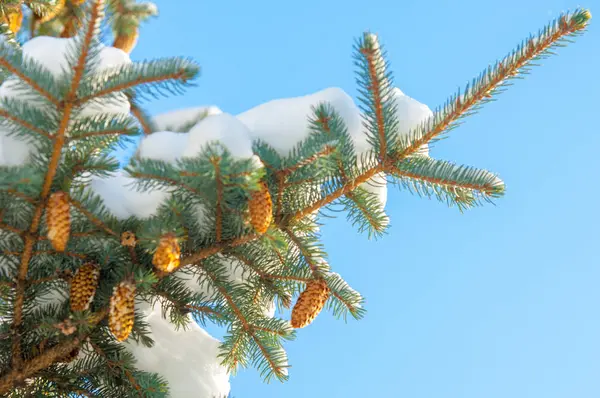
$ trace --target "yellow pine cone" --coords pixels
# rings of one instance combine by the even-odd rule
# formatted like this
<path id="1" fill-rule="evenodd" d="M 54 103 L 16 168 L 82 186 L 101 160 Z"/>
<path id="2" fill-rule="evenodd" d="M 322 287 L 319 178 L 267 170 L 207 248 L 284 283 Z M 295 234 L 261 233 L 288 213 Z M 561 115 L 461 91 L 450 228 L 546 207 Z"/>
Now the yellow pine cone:
<path id="1" fill-rule="evenodd" d="M 94 297 L 98 283 L 99 275 L 99 270 L 93 263 L 87 263 L 78 269 L 71 281 L 70 292 L 70 305 L 71 311 L 84 311 L 88 309 Z"/>
<path id="2" fill-rule="evenodd" d="M 69 239 L 71 219 L 70 216 L 70 207 L 69 200 L 66 193 L 62 192 L 55 192 L 50 197 L 48 201 L 46 212 L 47 236 L 52 246 L 56 251 L 63 252 L 65 249 Z"/>
<path id="3" fill-rule="evenodd" d="M 8 24 L 9 28 L 12 32 L 16 34 L 20 29 L 22 24 L 23 18 L 23 13 L 20 5 L 11 7 L 5 5 L 5 14 L 3 15 L 6 23 Z"/>
<path id="4" fill-rule="evenodd" d="M 113 47 L 118 48 L 129 54 L 133 50 L 136 45 L 138 40 L 139 34 L 137 29 L 130 34 L 123 34 L 117 35 L 113 44 Z"/>
<path id="5" fill-rule="evenodd" d="M 248 203 L 250 213 L 251 223 L 255 230 L 260 234 L 264 234 L 268 229 L 273 219 L 273 205 L 270 193 L 267 184 L 264 182 L 260 182 L 261 188 L 257 191 L 253 192 Z"/>
<path id="6" fill-rule="evenodd" d="M 121 342 L 127 339 L 133 328 L 134 321 L 135 286 L 132 282 L 124 281 L 114 288 L 113 294 L 110 299 L 108 324 L 111 332 L 117 340 Z"/>
<path id="7" fill-rule="evenodd" d="M 329 296 L 330 291 L 325 281 L 320 279 L 319 279 L 308 282 L 304 291 L 300 295 L 292 311 L 291 324 L 293 328 L 302 328 L 308 326 L 313 321 L 323 308 Z"/>
<path id="8" fill-rule="evenodd" d="M 123 246 L 134 247 L 136 246 L 136 237 L 134 233 L 130 231 L 126 231 L 121 234 L 121 243 Z"/>
<path id="9" fill-rule="evenodd" d="M 176 237 L 171 234 L 167 234 L 160 239 L 158 246 L 152 260 L 154 266 L 159 270 L 168 273 L 172 272 L 179 267 L 181 252 L 179 244 Z"/>
<path id="10" fill-rule="evenodd" d="M 53 19 L 61 13 L 65 6 L 66 2 L 66 0 L 58 0 L 55 6 L 53 7 L 49 7 L 47 13 L 39 16 L 37 17 L 39 23 L 44 23 L 49 21 Z"/>

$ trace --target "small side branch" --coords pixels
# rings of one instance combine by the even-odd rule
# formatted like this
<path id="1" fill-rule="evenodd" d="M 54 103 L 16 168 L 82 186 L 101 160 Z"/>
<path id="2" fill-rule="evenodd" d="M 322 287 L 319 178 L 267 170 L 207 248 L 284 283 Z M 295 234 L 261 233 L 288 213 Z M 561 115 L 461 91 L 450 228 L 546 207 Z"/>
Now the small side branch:
<path id="1" fill-rule="evenodd" d="M 349 181 L 342 187 L 319 200 L 310 206 L 292 215 L 292 220 L 299 220 L 311 214 L 325 206 L 333 202 L 342 196 L 354 190 L 360 185 L 382 171 L 382 166 L 378 165 L 368 170 L 359 176 Z"/>
<path id="2" fill-rule="evenodd" d="M 579 10 L 572 14 L 561 16 L 558 21 L 544 28 L 538 36 L 529 38 L 522 46 L 508 55 L 501 61 L 497 62 L 495 66 L 486 70 L 465 89 L 464 95 L 456 94 L 448 101 L 446 106 L 432 117 L 429 122 L 415 131 L 412 135 L 416 132 L 415 139 L 398 154 L 397 160 L 403 159 L 416 153 L 421 147 L 456 125 L 456 121 L 462 117 L 471 113 L 477 106 L 490 98 L 507 80 L 515 77 L 534 60 L 538 59 L 548 53 L 550 49 L 558 45 L 565 37 L 573 35 L 585 29 L 590 16 L 589 12 L 585 10 Z"/>
<path id="3" fill-rule="evenodd" d="M 134 101 L 130 101 L 131 105 L 131 112 L 136 118 L 140 124 L 145 135 L 151 135 L 154 131 L 151 122 L 145 113 Z"/>
<path id="4" fill-rule="evenodd" d="M 195 264 L 202 260 L 219 253 L 226 249 L 233 248 L 242 245 L 259 238 L 259 236 L 255 234 L 248 234 L 235 239 L 210 246 L 211 247 L 204 248 L 194 253 L 188 255 L 182 258 L 180 267 Z"/>
<path id="5" fill-rule="evenodd" d="M 5 110 L 0 109 L 0 116 L 31 131 L 48 139 L 52 138 L 51 134 L 33 125 L 22 119 L 18 118 Z"/>
<path id="6" fill-rule="evenodd" d="M 217 157 L 211 159 L 211 163 L 212 163 L 215 170 L 216 194 L 216 210 L 215 208 L 216 216 L 216 242 L 220 243 L 222 238 L 223 220 L 223 183 L 221 174 L 220 163 L 219 165 L 220 159 Z"/>
<path id="7" fill-rule="evenodd" d="M 82 343 L 80 339 L 76 338 L 46 350 L 41 354 L 33 359 L 25 363 L 20 369 L 12 368 L 8 373 L 3 375 L 0 378 L 0 394 L 7 394 L 16 385 L 33 375 L 37 372 L 46 368 L 67 355 Z"/>
<path id="8" fill-rule="evenodd" d="M 287 228 L 283 229 L 284 232 L 296 246 L 302 255 L 305 259 L 312 271 L 314 273 L 318 271 L 318 267 L 315 263 L 313 259 L 307 251 L 303 244 L 293 232 Z"/>
<path id="9" fill-rule="evenodd" d="M 81 213 L 94 225 L 109 235 L 115 237 L 119 237 L 119 234 L 114 231 L 107 226 L 103 221 L 98 218 L 84 207 L 80 202 L 70 199 L 70 203 Z"/>

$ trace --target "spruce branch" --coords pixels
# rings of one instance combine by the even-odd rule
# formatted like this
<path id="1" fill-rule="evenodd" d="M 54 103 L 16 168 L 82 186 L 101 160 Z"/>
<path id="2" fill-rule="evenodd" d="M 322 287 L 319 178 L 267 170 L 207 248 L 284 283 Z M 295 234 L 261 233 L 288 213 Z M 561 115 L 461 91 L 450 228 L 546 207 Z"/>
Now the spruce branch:
<path id="1" fill-rule="evenodd" d="M 187 303 L 184 307 L 192 311 L 193 314 L 197 316 L 203 316 L 207 314 L 212 317 L 223 318 L 225 318 L 225 315 L 208 306 L 203 306 L 188 304 Z"/>
<path id="2" fill-rule="evenodd" d="M 394 99 L 392 75 L 387 71 L 388 65 L 376 36 L 367 32 L 355 46 L 355 62 L 359 69 L 357 81 L 361 95 L 358 99 L 365 105 L 362 106 L 364 123 L 367 128 L 369 141 L 379 155 L 379 160 L 383 165 L 387 159 L 389 148 L 395 147 L 398 139 L 397 133 L 398 121 L 395 115 L 396 106 Z"/>
<path id="3" fill-rule="evenodd" d="M 289 326 L 284 321 L 263 319 L 258 313 L 256 306 L 264 297 L 285 293 L 287 288 L 310 280 L 311 272 L 322 269 L 331 291 L 330 306 L 336 315 L 350 314 L 358 318 L 362 316 L 362 297 L 348 286 L 339 275 L 330 273 L 322 260 L 324 256 L 318 244 L 318 237 L 312 234 L 305 217 L 339 199 L 354 201 L 352 205 L 372 223 L 375 217 L 369 210 L 376 206 L 370 195 L 365 195 L 360 185 L 383 173 L 391 174 L 401 182 L 416 182 L 426 190 L 438 190 L 445 195 L 457 195 L 456 201 L 471 201 L 478 195 L 483 198 L 496 197 L 503 193 L 503 184 L 489 173 L 443 162 L 412 156 L 421 145 L 435 139 L 443 132 L 457 125 L 456 120 L 473 110 L 504 83 L 492 84 L 492 77 L 481 78 L 479 83 L 492 87 L 484 95 L 482 100 L 476 100 L 478 87 L 471 88 L 462 96 L 456 96 L 451 111 L 459 110 L 460 116 L 437 115 L 420 128 L 424 129 L 438 122 L 447 125 L 439 127 L 441 132 L 429 136 L 429 129 L 420 135 L 414 132 L 406 139 L 397 138 L 393 119 L 394 109 L 384 89 L 390 85 L 389 75 L 382 69 L 383 56 L 372 51 L 364 53 L 365 79 L 371 82 L 364 94 L 368 99 L 365 119 L 374 138 L 372 142 L 377 150 L 372 154 L 365 155 L 361 167 L 354 164 L 357 160 L 343 140 L 339 138 L 330 144 L 324 144 L 323 131 L 314 135 L 297 147 L 292 156 L 285 158 L 273 157 L 266 150 L 260 154 L 268 163 L 267 177 L 274 180 L 278 187 L 276 217 L 281 223 L 267 235 L 259 236 L 247 233 L 245 228 L 240 227 L 230 234 L 218 230 L 227 223 L 222 223 L 225 211 L 218 216 L 209 215 L 211 223 L 216 220 L 216 237 L 192 230 L 192 243 L 188 244 L 180 266 L 192 265 L 207 272 L 227 304 L 220 313 L 231 322 L 231 334 L 224 343 L 224 361 L 234 368 L 250 359 L 267 380 L 274 375 L 281 379 L 286 379 L 287 358 L 279 340 L 290 337 Z M 52 140 L 50 167 L 43 180 L 31 183 L 35 188 L 22 188 L 28 171 L 24 168 L 2 168 L 0 175 L 0 186 L 3 195 L 23 196 L 34 205 L 32 223 L 28 214 L 26 221 L 11 219 L 7 225 L 22 233 L 23 246 L 8 247 L 9 253 L 21 258 L 16 274 L 25 276 L 11 283 L 17 293 L 21 290 L 21 312 L 29 303 L 23 303 L 24 289 L 35 290 L 52 281 L 47 272 L 42 275 L 38 272 L 39 264 L 51 264 L 46 258 L 57 253 L 44 249 L 48 247 L 40 235 L 39 221 L 49 192 L 54 183 L 63 178 L 55 156 L 69 140 L 70 113 L 74 113 L 86 101 L 94 101 L 115 96 L 119 90 L 112 86 L 103 95 L 101 84 L 88 77 L 92 56 L 83 58 L 80 77 L 76 68 L 71 78 L 79 81 L 62 102 L 57 105 L 60 111 L 60 123 L 52 136 L 43 138 Z M 178 191 L 169 205 L 192 197 L 196 202 L 204 182 L 193 182 L 210 177 L 209 203 L 214 204 L 215 191 L 217 207 L 229 210 L 227 191 L 233 187 L 244 193 L 252 183 L 244 184 L 224 179 L 220 187 L 213 182 L 215 171 L 197 172 L 202 163 L 180 162 L 184 167 L 191 166 L 192 171 L 180 171 L 155 163 L 147 162 L 150 171 L 156 171 L 156 177 L 146 178 L 144 172 L 137 171 L 141 186 L 147 188 L 153 185 L 183 187 L 187 185 L 196 192 L 187 192 L 187 197 Z M 274 257 L 256 255 L 249 259 L 250 267 L 259 277 L 253 276 L 252 282 L 257 281 L 259 288 L 238 287 L 225 283 L 222 273 L 211 268 L 218 260 L 210 258 L 220 253 L 230 256 L 255 249 L 254 244 Z M 0 378 L 0 394 L 15 386 L 15 381 L 21 381 L 33 375 L 54 380 L 45 370 L 60 369 L 52 365 L 63 357 L 54 357 L 45 368 L 39 368 L 46 352 L 30 358 L 26 358 L 10 370 L 4 370 Z M 87 202 L 82 200 L 76 208 L 80 223 L 89 227 L 89 223 L 99 228 L 103 238 L 102 243 L 112 248 L 122 224 L 109 225 L 112 221 L 106 222 L 93 201 Z M 186 309 L 209 315 L 210 303 L 206 306 L 200 302 L 191 302 L 187 291 L 180 291 L 174 284 L 169 286 L 173 304 L 184 304 Z M 576 13 L 557 22 L 556 29 L 577 31 L 577 26 L 585 26 L 590 14 Z M 127 273 L 131 265 L 138 269 L 148 262 L 147 254 L 141 250 L 130 259 L 123 259 L 120 250 L 115 250 L 113 262 L 126 263 Z M 320 184 L 323 188 L 310 192 L 307 199 L 292 199 L 292 211 L 282 209 L 285 195 L 291 195 L 312 184 Z M 167 275 L 152 276 L 151 272 L 146 272 L 140 282 L 151 294 L 158 293 L 156 280 L 166 285 L 172 282 Z M 138 392 L 145 387 L 142 376 L 118 363 L 114 369 L 125 370 L 125 376 Z M 82 153 L 86 153 L 101 131 L 81 127 L 79 137 L 84 141 Z M 97 326 L 107 315 L 106 302 L 99 301 L 89 320 L 89 327 Z M 531 54 L 552 31 L 549 27 L 539 37 L 523 46 L 524 57 L 536 57 Z M 254 174 L 243 170 L 238 173 L 225 173 L 228 168 L 224 165 L 222 175 L 256 178 Z M 179 227 L 175 219 L 181 215 L 168 214 L 165 220 L 166 228 Z M 124 391 L 118 387 L 104 386 L 96 390 L 102 395 Z M 102 167 L 91 162 L 79 164 L 81 171 Z M 12 339 L 13 349 L 18 346 L 14 325 L 7 337 Z M 53 349 L 65 349 L 72 341 L 61 339 Z M 166 87 L 160 84 L 149 91 L 143 88 L 140 92 L 159 93 Z M 73 254 L 82 255 L 78 250 L 57 257 L 63 262 Z M 187 232 L 196 221 L 181 222 Z M 149 223 L 148 230 L 154 231 L 158 217 Z M 501 63 L 503 74 L 509 62 L 519 63 L 510 59 Z M 327 121 L 321 123 L 321 130 L 332 130 Z M 136 318 L 135 338 L 143 338 L 143 333 L 138 330 Z M 109 380 L 120 380 L 124 375 L 115 373 Z M 26 130 L 32 130 L 15 121 L 7 120 Z M 95 247 L 84 254 L 97 256 Z M 108 275 L 111 284 L 120 275 Z M 20 329 L 24 330 L 30 320 L 29 315 Z M 93 52 L 94 44 L 90 42 L 86 52 Z M 42 192 L 41 196 L 35 199 L 29 196 L 30 191 L 37 195 Z M 12 316 L 17 313 L 18 293 Z M 76 94 L 82 94 L 85 101 L 77 100 Z M 20 228 L 21 224 L 30 226 L 22 232 Z M 169 206 L 163 206 L 161 216 L 167 211 Z M 58 308 L 48 312 L 58 316 Z M 290 282 L 274 285 L 273 281 Z M 82 90 L 82 81 L 89 85 Z M 136 88 L 127 86 L 132 93 Z M 22 118 L 30 124 L 30 118 Z M 33 247 L 41 241 L 40 247 Z M 35 274 L 28 272 L 28 266 Z M 280 253 L 287 249 L 285 256 Z M 111 142 L 107 139 L 102 145 Z M 8 177 L 2 175 L 6 170 Z M 32 227 L 37 221 L 38 227 Z M 116 274 L 126 271 L 118 270 Z M 131 247 L 130 254 L 135 252 Z"/>
<path id="4" fill-rule="evenodd" d="M 276 272 L 272 259 L 279 260 L 276 251 L 268 252 L 271 256 L 265 256 L 265 247 L 261 245 L 247 245 L 246 247 L 242 247 L 243 251 L 239 249 L 235 251 L 227 251 L 226 255 L 238 260 L 247 269 L 257 276 L 256 282 L 258 285 L 252 301 L 253 305 L 257 305 L 260 301 L 261 296 L 265 291 L 282 299 L 289 297 L 289 294 L 285 285 L 276 282 L 281 281 L 298 281 L 292 276 L 282 276 L 273 274 L 270 272 Z"/>
<path id="5" fill-rule="evenodd" d="M 291 216 L 291 220 L 299 220 L 317 211 L 350 192 L 354 191 L 358 186 L 366 182 L 379 173 L 383 171 L 383 167 L 380 165 L 370 168 L 357 177 L 348 180 L 340 187 L 314 203 L 310 206 L 297 212 Z"/>
<path id="6" fill-rule="evenodd" d="M 69 128 L 68 133 L 70 140 L 83 140 L 88 138 L 118 135 L 123 136 L 135 136 L 139 132 L 134 119 L 127 115 L 101 114 L 90 117 L 85 117 L 76 119 Z"/>
<path id="7" fill-rule="evenodd" d="M 25 59 L 21 49 L 4 42 L 0 44 L 0 68 L 2 71 L 18 78 L 15 89 L 19 87 L 19 83 L 23 83 L 28 86 L 43 98 L 51 104 L 55 106 L 59 106 L 59 93 L 56 89 L 62 86 L 57 82 L 52 73 L 43 66 L 35 61 L 30 59 Z"/>
<path id="8" fill-rule="evenodd" d="M 136 179 L 137 186 L 144 186 L 145 188 L 149 188 L 155 184 L 159 186 L 163 186 L 173 188 L 178 188 L 203 199 L 209 203 L 209 200 L 205 193 L 177 179 L 166 176 L 161 173 L 157 173 L 153 174 L 135 171 L 128 169 L 129 175 Z M 162 163 L 167 167 L 166 163 Z"/>
<path id="9" fill-rule="evenodd" d="M 15 114 L 14 110 L 10 112 L 6 110 L 6 106 L 2 108 L 4 109 L 0 109 L 0 123 L 7 125 L 12 125 L 13 129 L 18 126 L 35 133 L 47 139 L 52 139 L 51 134 L 27 121 L 32 120 L 31 115 L 27 115 L 23 118 L 19 115 Z"/>
<path id="10" fill-rule="evenodd" d="M 285 372 L 285 363 L 282 362 L 281 351 L 281 346 L 279 349 L 268 341 L 258 334 L 249 318 L 243 313 L 242 309 L 235 301 L 233 297 L 222 284 L 218 275 L 203 267 L 203 272 L 207 275 L 212 284 L 227 303 L 229 308 L 237 320 L 233 321 L 239 325 L 234 335 L 238 334 L 247 336 L 256 348 L 255 354 L 252 359 L 261 367 L 263 373 L 269 377 L 274 375 L 281 380 L 288 378 Z M 239 359 L 237 356 L 228 357 L 226 355 L 223 364 L 228 366 L 231 372 L 235 372 Z M 227 350 L 230 354 L 238 350 Z M 235 330 L 235 327 L 231 329 Z"/>
<path id="11" fill-rule="evenodd" d="M 397 162 L 391 167 L 392 173 L 397 182 L 409 190 L 414 190 L 421 195 L 430 196 L 434 195 L 439 199 L 459 206 L 463 205 L 463 199 L 466 192 L 470 193 L 470 205 L 477 204 L 480 198 L 486 201 L 503 196 L 505 188 L 503 182 L 496 176 L 485 170 L 481 170 L 466 166 L 461 166 L 442 160 L 437 160 L 422 156 L 414 156 Z"/>
<path id="12" fill-rule="evenodd" d="M 345 198 L 342 198 L 341 202 L 343 206 L 343 210 L 347 215 L 348 218 L 354 226 L 358 225 L 358 232 L 361 233 L 367 231 L 369 238 L 374 237 L 381 237 L 384 233 L 387 227 L 387 217 L 381 206 L 379 198 L 375 195 L 367 191 L 361 187 L 357 187 L 354 191 L 347 193 Z M 366 184 L 372 184 L 371 181 Z"/>
<path id="13" fill-rule="evenodd" d="M 259 238 L 258 235 L 252 233 L 245 235 L 220 243 L 216 243 L 207 247 L 200 249 L 197 251 L 189 254 L 182 257 L 180 268 L 189 265 L 197 263 L 202 260 L 222 252 L 222 251 L 240 246 Z"/>
<path id="14" fill-rule="evenodd" d="M 53 181 L 59 166 L 59 162 L 66 139 L 65 135 L 73 109 L 73 103 L 68 100 L 72 99 L 81 81 L 89 49 L 102 13 L 103 1 L 97 0 L 92 3 L 89 21 L 84 38 L 79 47 L 80 56 L 77 63 L 74 67 L 75 72 L 71 82 L 71 87 L 67 97 L 67 101 L 63 109 L 63 113 L 59 128 L 54 137 L 52 152 L 39 197 L 39 201 L 35 209 L 34 214 L 24 240 L 24 246 L 18 270 L 14 304 L 12 329 L 13 333 L 12 354 L 12 367 L 18 372 L 22 365 L 21 342 L 21 334 L 20 329 L 23 317 L 23 309 L 25 298 L 25 290 L 29 265 L 38 236 L 44 207 L 50 194 Z"/>
<path id="15" fill-rule="evenodd" d="M 216 193 L 216 202 L 215 206 L 216 210 L 216 218 L 215 222 L 216 230 L 216 242 L 220 243 L 222 239 L 223 219 L 223 182 L 221 174 L 220 158 L 215 156 L 210 159 L 215 171 Z"/>
<path id="16" fill-rule="evenodd" d="M 130 94 L 130 106 L 132 115 L 137 119 L 139 123 L 142 128 L 143 133 L 146 135 L 150 135 L 157 130 L 152 121 L 151 117 L 142 109 L 134 98 Z"/>
<path id="17" fill-rule="evenodd" d="M 416 153 L 422 145 L 433 142 L 443 134 L 458 126 L 460 119 L 474 113 L 484 104 L 491 101 L 493 96 L 502 92 L 512 79 L 518 78 L 522 74 L 527 72 L 533 61 L 542 59 L 552 54 L 552 49 L 561 46 L 569 37 L 580 35 L 586 28 L 591 15 L 587 10 L 579 9 L 571 13 L 565 13 L 545 27 L 541 29 L 536 36 L 531 36 L 520 44 L 517 48 L 501 60 L 485 70 L 461 91 L 454 95 L 427 121 L 409 133 L 407 137 L 401 140 L 396 159 L 403 159 Z"/>
<path id="18" fill-rule="evenodd" d="M 309 242 L 305 242 L 303 238 L 294 233 L 290 228 L 284 228 L 283 231 L 288 236 L 291 241 L 298 249 L 301 255 L 305 260 L 311 271 L 315 276 L 319 274 L 322 271 L 320 265 L 321 260 L 324 253 L 318 248 L 312 247 Z"/>
<path id="19" fill-rule="evenodd" d="M 4 209 L 3 209 L 1 210 L 0 211 L 0 229 L 3 230 L 10 232 L 19 236 L 24 235 L 25 231 L 13 226 L 6 223 L 2 221 L 3 217 Z"/>
<path id="20" fill-rule="evenodd" d="M 120 234 L 113 230 L 86 208 L 83 204 L 76 200 L 72 198 L 70 198 L 71 205 L 87 218 L 90 222 L 101 230 L 108 235 L 113 237 L 116 239 L 120 239 Z"/>
<path id="21" fill-rule="evenodd" d="M 333 273 L 329 273 L 325 278 L 328 286 L 331 292 L 331 297 L 328 302 L 328 307 L 337 318 L 342 317 L 345 321 L 348 313 L 353 316 L 356 320 L 363 318 L 366 311 L 363 307 L 364 302 L 364 298 L 344 281 L 339 274 Z"/>
<path id="22" fill-rule="evenodd" d="M 341 184 L 346 184 L 349 179 L 347 162 L 355 157 L 354 147 L 349 136 L 344 121 L 330 104 L 321 104 L 313 109 L 313 118 L 310 123 L 313 130 L 336 139 L 338 143 L 334 157 Z M 373 236 L 377 237 L 383 234 L 387 226 L 387 218 L 376 196 L 359 187 L 345 194 L 345 198 L 341 200 L 348 219 L 352 221 L 352 225 L 359 225 L 359 232 L 369 231 L 369 238 Z M 365 62 L 374 62 L 371 55 Z M 375 54 L 380 57 L 377 46 Z M 380 156 L 379 162 L 384 161 Z M 373 184 L 372 180 L 367 184 Z M 389 80 L 385 79 L 386 85 Z"/>
<path id="23" fill-rule="evenodd" d="M 315 164 L 318 161 L 330 155 L 335 152 L 336 148 L 332 145 L 325 145 L 323 149 L 322 149 L 316 153 L 311 155 L 306 158 L 300 160 L 296 163 L 292 164 L 281 169 L 276 170 L 276 174 L 280 174 L 282 177 L 286 177 L 290 175 L 307 166 Z"/>
<path id="24" fill-rule="evenodd" d="M 162 95 L 173 94 L 180 94 L 185 87 L 190 85 L 192 80 L 198 76 L 200 68 L 194 61 L 182 58 L 164 58 L 141 63 L 126 64 L 102 70 L 101 72 L 92 76 L 82 84 L 79 94 L 79 102 L 83 104 L 95 99 L 107 100 L 105 98 L 118 93 L 132 91 L 138 99 L 150 96 L 157 98 Z M 98 81 L 104 82 L 99 86 Z"/>
<path id="25" fill-rule="evenodd" d="M 81 344 L 82 341 L 78 336 L 46 350 L 38 356 L 31 360 L 23 364 L 20 368 L 12 367 L 11 370 L 0 378 L 0 393 L 4 394 L 10 391 L 15 385 L 19 384 L 29 377 L 46 368 L 67 355 Z"/>
<path id="26" fill-rule="evenodd" d="M 0 189 L 0 193 L 5 193 L 16 198 L 23 200 L 29 203 L 29 204 L 33 204 L 37 203 L 37 200 L 23 192 L 17 191 L 18 190 L 11 188 L 7 188 L 9 189 Z M 27 184 L 29 182 L 25 181 L 21 181 L 21 183 Z"/>

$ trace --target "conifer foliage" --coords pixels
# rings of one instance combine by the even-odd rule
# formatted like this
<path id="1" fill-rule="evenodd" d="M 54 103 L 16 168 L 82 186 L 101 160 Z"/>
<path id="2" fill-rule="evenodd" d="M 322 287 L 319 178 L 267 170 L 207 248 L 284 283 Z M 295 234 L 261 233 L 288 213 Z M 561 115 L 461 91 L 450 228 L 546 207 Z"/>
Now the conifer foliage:
<path id="1" fill-rule="evenodd" d="M 2 138 L 0 134 L 0 395 L 13 397 L 38 396 L 158 397 L 168 395 L 169 384 L 161 375 L 140 370 L 122 342 L 133 341 L 152 348 L 153 342 L 138 303 L 160 304 L 172 323 L 185 328 L 194 318 L 226 325 L 228 333 L 222 344 L 220 359 L 233 374 L 239 366 L 254 365 L 265 379 L 287 379 L 288 360 L 282 342 L 295 338 L 295 329 L 308 326 L 326 306 L 337 316 L 363 317 L 363 298 L 330 269 L 317 229 L 317 213 L 341 204 L 352 222 L 372 236 L 381 236 L 387 228 L 387 216 L 364 184 L 381 175 L 400 187 L 447 202 L 461 211 L 502 196 L 505 184 L 493 173 L 428 157 L 421 148 L 439 139 L 507 86 L 511 79 L 521 76 L 534 61 L 544 57 L 568 38 L 583 33 L 591 16 L 587 10 L 577 10 L 559 17 L 486 70 L 408 134 L 400 134 L 393 91 L 393 78 L 375 35 L 365 34 L 356 42 L 355 57 L 364 130 L 371 150 L 359 153 L 340 113 L 328 103 L 317 104 L 306 124 L 308 135 L 284 156 L 263 140 L 252 142 L 253 157 L 238 157 L 224 144 L 212 141 L 193 156 L 169 162 L 135 156 L 124 170 L 142 192 L 160 190 L 169 194 L 157 213 L 149 217 L 116 218 L 89 186 L 89 179 L 117 172 L 119 164 L 110 154 L 133 137 L 151 135 L 155 130 L 140 101 L 180 93 L 199 76 L 199 65 L 187 59 L 171 58 L 99 68 L 100 32 L 105 25 L 113 28 L 113 45 L 129 54 L 137 42 L 140 22 L 156 14 L 154 5 L 127 0 L 42 0 L 20 1 L 0 1 L 3 39 L 0 45 L 0 78 L 20 96 L 0 96 L 0 124 L 6 136 L 35 147 L 24 162 L 2 162 Z M 40 63 L 24 57 L 21 42 L 40 36 L 71 38 L 68 56 L 69 67 L 57 76 Z M 118 102 L 126 98 L 128 115 L 89 111 L 96 105 Z M 189 271 L 214 294 L 206 295 L 191 291 L 182 278 L 182 271 Z M 241 285 L 230 280 L 227 265 L 234 260 L 249 275 Z M 275 302 L 291 321 L 265 315 L 264 304 Z M 70 297 L 62 304 L 43 304 L 46 299 L 62 291 Z M 299 296 L 291 311 L 294 296 Z"/>

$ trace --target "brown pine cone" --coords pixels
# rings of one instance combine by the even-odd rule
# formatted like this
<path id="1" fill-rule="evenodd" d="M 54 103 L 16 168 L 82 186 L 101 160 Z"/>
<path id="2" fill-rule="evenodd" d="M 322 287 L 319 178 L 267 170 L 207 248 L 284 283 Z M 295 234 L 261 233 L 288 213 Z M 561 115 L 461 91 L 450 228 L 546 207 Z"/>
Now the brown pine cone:
<path id="1" fill-rule="evenodd" d="M 160 239 L 158 246 L 152 260 L 154 266 L 159 270 L 166 273 L 170 273 L 179 267 L 180 263 L 181 250 L 176 237 L 172 234 L 167 234 Z"/>
<path id="2" fill-rule="evenodd" d="M 121 342 L 127 339 L 131 332 L 134 324 L 135 284 L 129 281 L 123 281 L 114 288 L 113 295 L 111 296 L 109 308 L 109 317 L 108 321 L 110 330 L 116 339 Z"/>
<path id="3" fill-rule="evenodd" d="M 137 43 L 139 37 L 139 33 L 137 29 L 130 34 L 123 34 L 117 35 L 114 41 L 113 47 L 118 48 L 129 54 L 133 50 Z"/>
<path id="4" fill-rule="evenodd" d="M 84 311 L 88 309 L 94 297 L 98 283 L 99 275 L 99 271 L 96 265 L 91 263 L 87 263 L 78 269 L 75 275 L 71 281 L 70 292 L 70 303 L 71 311 Z"/>
<path id="5" fill-rule="evenodd" d="M 313 321 L 323 308 L 329 296 L 330 292 L 326 282 L 322 278 L 308 282 L 304 291 L 300 295 L 292 311 L 291 325 L 295 328 L 302 328 L 308 326 Z"/>
<path id="6" fill-rule="evenodd" d="M 64 251 L 69 240 L 71 219 L 70 214 L 70 206 L 67 194 L 63 192 L 55 192 L 49 198 L 46 210 L 47 236 L 52 246 L 56 251 L 60 252 Z"/>
<path id="7" fill-rule="evenodd" d="M 259 190 L 252 193 L 248 204 L 250 213 L 251 223 L 255 230 L 260 234 L 264 234 L 268 229 L 273 219 L 273 205 L 270 193 L 267 184 L 261 181 Z"/>

